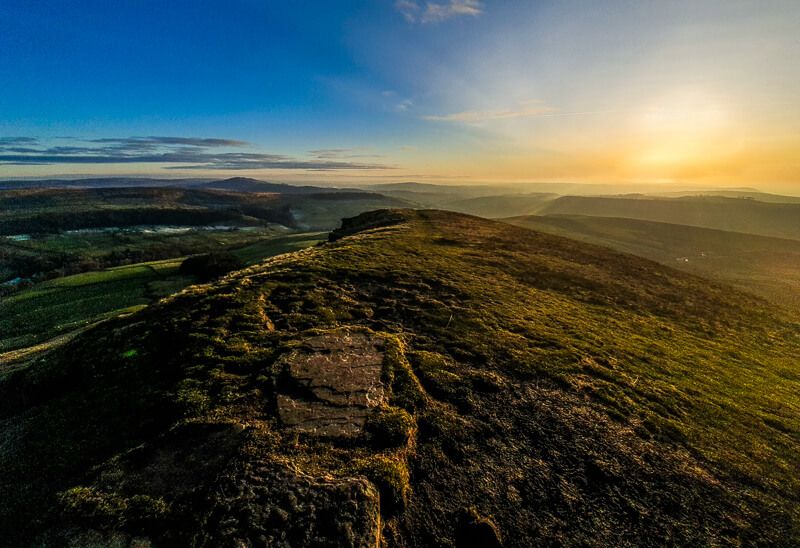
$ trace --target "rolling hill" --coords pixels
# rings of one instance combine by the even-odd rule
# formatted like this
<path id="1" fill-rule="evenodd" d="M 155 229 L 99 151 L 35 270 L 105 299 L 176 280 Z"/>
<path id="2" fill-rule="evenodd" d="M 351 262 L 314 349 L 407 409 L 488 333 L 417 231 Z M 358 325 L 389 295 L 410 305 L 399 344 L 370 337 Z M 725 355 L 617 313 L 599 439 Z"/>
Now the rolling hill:
<path id="1" fill-rule="evenodd" d="M 514 217 L 503 220 L 519 226 L 610 247 L 616 250 L 641 256 L 681 270 L 718 280 L 762 296 L 775 304 L 800 310 L 800 241 L 649 221 L 606 217 L 552 215 Z"/>
<path id="2" fill-rule="evenodd" d="M 446 212 L 383 210 L 345 220 L 327 244 L 267 260 L 209 285 L 197 285 L 124 318 L 106 321 L 50 353 L 0 373 L 0 525 L 7 546 L 145 544 L 160 546 L 335 545 L 377 546 L 686 545 L 790 545 L 800 543 L 800 387 L 798 318 L 747 294 L 631 255 L 506 224 Z"/>
<path id="3" fill-rule="evenodd" d="M 800 203 L 768 203 L 752 199 L 705 196 L 696 196 L 677 198 L 654 198 L 645 196 L 625 197 L 592 197 L 564 196 L 547 203 L 534 214 L 541 215 L 560 214 L 626 218 L 693 226 L 783 238 L 800 239 Z"/>
<path id="4" fill-rule="evenodd" d="M 116 188 L 8 190 L 0 193 L 0 235 L 11 235 L 25 233 L 47 233 L 88 228 L 120 227 L 144 225 L 187 225 L 191 226 L 219 224 L 256 225 L 271 223 L 309 230 L 331 230 L 341 217 L 381 207 L 405 205 L 401 200 L 363 191 L 326 191 L 283 194 L 276 192 L 238 192 L 216 189 L 152 188 L 124 187 Z M 289 185 L 278 185 L 283 189 Z"/>

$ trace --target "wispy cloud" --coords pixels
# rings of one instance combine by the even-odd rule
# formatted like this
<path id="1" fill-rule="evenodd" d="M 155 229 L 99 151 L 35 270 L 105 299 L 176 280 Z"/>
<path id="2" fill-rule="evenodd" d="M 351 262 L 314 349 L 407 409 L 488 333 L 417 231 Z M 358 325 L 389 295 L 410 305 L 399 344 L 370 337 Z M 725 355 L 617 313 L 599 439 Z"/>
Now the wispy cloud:
<path id="1" fill-rule="evenodd" d="M 229 139 L 209 138 L 175 137 L 153 136 L 148 137 L 109 138 L 96 139 L 89 141 L 95 143 L 105 143 L 116 144 L 126 146 L 138 146 L 183 145 L 205 147 L 238 147 L 247 146 L 249 142 Z"/>
<path id="2" fill-rule="evenodd" d="M 414 101 L 411 99 L 404 99 L 396 103 L 394 107 L 396 111 L 401 112 L 406 112 L 414 107 Z"/>
<path id="3" fill-rule="evenodd" d="M 443 122 L 466 123 L 478 123 L 495 120 L 536 117 L 551 115 L 557 111 L 553 108 L 537 102 L 527 102 L 516 108 L 503 110 L 491 110 L 481 111 L 477 110 L 465 111 L 443 115 L 432 115 L 424 116 L 423 119 L 430 121 Z"/>
<path id="4" fill-rule="evenodd" d="M 395 7 L 408 22 L 425 24 L 441 22 L 455 17 L 466 16 L 474 17 L 483 13 L 483 8 L 482 3 L 478 0 L 450 0 L 444 3 L 428 2 L 423 4 L 417 0 L 396 0 Z"/>
<path id="5" fill-rule="evenodd" d="M 35 138 L 29 137 L 0 137 L 0 146 L 19 145 L 32 145 L 37 143 L 39 141 Z"/>
<path id="6" fill-rule="evenodd" d="M 230 147 L 253 147 L 245 141 L 211 138 L 173 137 L 144 137 L 108 138 L 79 141 L 66 146 L 43 146 L 34 138 L 0 138 L 0 164 L 23 165 L 66 164 L 175 164 L 166 169 L 253 170 L 264 169 L 325 170 L 391 169 L 391 166 L 349 160 L 358 158 L 377 157 L 354 149 L 332 149 L 313 151 L 310 159 L 256 151 L 229 151 Z"/>
<path id="7" fill-rule="evenodd" d="M 369 158 L 382 158 L 383 155 L 372 153 L 370 149 L 357 147 L 358 148 L 343 148 L 321 149 L 308 151 L 312 156 L 319 159 L 346 159 Z"/>

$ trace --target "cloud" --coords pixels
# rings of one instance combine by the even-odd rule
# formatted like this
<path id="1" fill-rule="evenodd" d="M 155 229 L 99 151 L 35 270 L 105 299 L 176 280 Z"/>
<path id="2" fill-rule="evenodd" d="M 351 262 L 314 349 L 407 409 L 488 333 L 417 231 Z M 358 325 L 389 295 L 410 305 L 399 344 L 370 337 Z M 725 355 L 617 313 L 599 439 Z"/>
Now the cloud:
<path id="1" fill-rule="evenodd" d="M 404 99 L 397 103 L 394 107 L 396 111 L 401 112 L 405 112 L 409 110 L 414 107 L 414 101 L 411 99 Z"/>
<path id="2" fill-rule="evenodd" d="M 229 139 L 207 138 L 173 137 L 153 136 L 148 137 L 110 138 L 96 139 L 89 141 L 95 143 L 102 143 L 117 144 L 125 146 L 139 146 L 144 145 L 148 146 L 169 145 L 184 145 L 204 147 L 241 147 L 249 144 L 249 142 Z"/>
<path id="3" fill-rule="evenodd" d="M 368 158 L 381 158 L 383 155 L 371 153 L 368 148 L 334 148 L 332 149 L 321 149 L 309 151 L 309 154 L 319 159 L 345 159 Z"/>
<path id="4" fill-rule="evenodd" d="M 82 141 L 66 146 L 10 146 L 21 143 L 37 145 L 39 141 L 32 138 L 17 138 L 0 140 L 0 164 L 19 165 L 72 164 L 177 164 L 166 169 L 204 169 L 237 170 L 254 169 L 327 170 L 393 169 L 387 165 L 350 161 L 355 158 L 378 157 L 351 149 L 330 149 L 313 151 L 315 158 L 307 159 L 255 151 L 247 152 L 224 151 L 225 147 L 246 147 L 246 142 L 237 140 L 181 137 L 132 137 L 128 138 L 107 138 Z"/>
<path id="5" fill-rule="evenodd" d="M 467 123 L 479 123 L 487 121 L 509 119 L 524 118 L 553 115 L 556 111 L 551 107 L 535 102 L 528 102 L 515 109 L 484 111 L 465 111 L 443 115 L 433 115 L 425 116 L 422 118 L 429 121 L 444 122 Z"/>
<path id="6" fill-rule="evenodd" d="M 395 3 L 395 9 L 410 23 L 419 23 L 423 24 L 438 23 L 455 17 L 466 16 L 474 17 L 483 13 L 483 8 L 482 3 L 478 0 L 450 0 L 444 3 L 426 2 L 424 6 L 417 0 L 397 0 Z"/>
<path id="7" fill-rule="evenodd" d="M 17 145 L 32 145 L 37 143 L 39 141 L 35 138 L 29 137 L 0 137 L 0 146 Z"/>

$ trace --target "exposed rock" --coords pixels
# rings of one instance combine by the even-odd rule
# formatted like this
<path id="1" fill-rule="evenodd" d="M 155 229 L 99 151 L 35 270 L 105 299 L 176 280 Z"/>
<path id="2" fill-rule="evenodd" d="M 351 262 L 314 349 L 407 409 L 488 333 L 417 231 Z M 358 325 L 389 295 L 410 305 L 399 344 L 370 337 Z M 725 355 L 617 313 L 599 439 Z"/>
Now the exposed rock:
<path id="1" fill-rule="evenodd" d="M 303 347 L 288 354 L 279 360 L 283 380 L 277 400 L 280 419 L 286 428 L 308 434 L 327 436 L 353 435 L 362 431 L 369 409 L 386 403 L 388 395 L 381 380 L 385 343 L 381 337 L 369 333 L 338 330 L 333 332 L 311 337 L 303 341 Z"/>

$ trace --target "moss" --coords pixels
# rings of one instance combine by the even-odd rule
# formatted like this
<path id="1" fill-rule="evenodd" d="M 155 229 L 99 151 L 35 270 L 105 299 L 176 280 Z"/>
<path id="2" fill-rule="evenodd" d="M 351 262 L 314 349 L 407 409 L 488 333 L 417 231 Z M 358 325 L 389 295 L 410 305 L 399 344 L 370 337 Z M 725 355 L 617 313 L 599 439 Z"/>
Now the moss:
<path id="1" fill-rule="evenodd" d="M 65 517 L 82 525 L 92 525 L 100 528 L 116 526 L 121 522 L 126 506 L 125 500 L 121 497 L 103 492 L 90 487 L 74 487 L 60 494 L 59 499 Z"/>
<path id="2" fill-rule="evenodd" d="M 418 351 L 409 354 L 409 359 L 422 384 L 430 391 L 440 396 L 452 396 L 467 387 L 467 381 L 454 372 L 453 364 L 448 358 L 438 353 L 426 351 Z"/>
<path id="3" fill-rule="evenodd" d="M 60 494 L 59 499 L 64 519 L 80 527 L 101 530 L 122 529 L 136 534 L 145 530 L 153 532 L 158 529 L 159 522 L 165 522 L 168 516 L 169 506 L 163 498 L 144 495 L 135 495 L 127 499 L 115 493 L 107 493 L 92 487 L 73 487 Z"/>
<path id="4" fill-rule="evenodd" d="M 186 416 L 195 416 L 207 412 L 211 403 L 211 399 L 202 382 L 195 379 L 184 379 L 179 385 L 176 396 L 176 400 Z"/>
<path id="5" fill-rule="evenodd" d="M 377 408 L 368 418 L 365 425 L 365 430 L 368 434 L 373 445 L 379 448 L 402 447 L 408 446 L 412 440 L 416 429 L 416 424 L 414 419 L 408 412 L 401 408 L 390 406 Z"/>
<path id="6" fill-rule="evenodd" d="M 363 475 L 377 486 L 381 499 L 381 513 L 386 516 L 393 516 L 404 509 L 411 493 L 410 479 L 407 464 L 404 458 L 396 455 L 381 454 L 355 460 L 346 470 L 346 473 L 351 474 Z"/>
<path id="7" fill-rule="evenodd" d="M 135 533 L 142 532 L 156 532 L 164 527 L 169 515 L 169 507 L 166 501 L 159 497 L 153 497 L 145 495 L 135 495 L 126 500 L 126 508 L 124 512 L 125 528 Z"/>
<path id="8" fill-rule="evenodd" d="M 411 412 L 424 408 L 426 404 L 426 395 L 422 386 L 413 371 L 405 355 L 405 346 L 402 340 L 396 336 L 384 334 L 386 342 L 383 369 L 384 382 L 392 387 L 392 403 Z"/>

